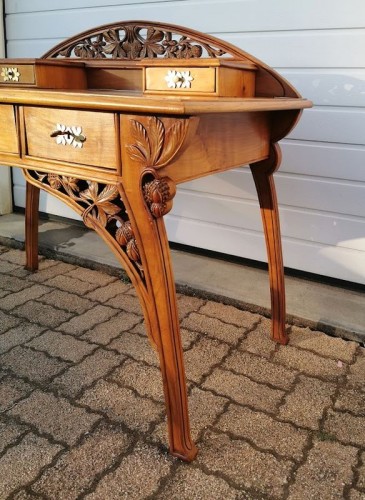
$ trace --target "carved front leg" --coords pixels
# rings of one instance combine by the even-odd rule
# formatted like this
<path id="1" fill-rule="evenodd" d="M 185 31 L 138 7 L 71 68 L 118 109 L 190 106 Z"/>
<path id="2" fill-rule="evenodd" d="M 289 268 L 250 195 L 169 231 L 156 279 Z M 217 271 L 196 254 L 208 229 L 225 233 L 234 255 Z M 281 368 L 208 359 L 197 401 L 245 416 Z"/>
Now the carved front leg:
<path id="1" fill-rule="evenodd" d="M 267 250 L 271 298 L 272 322 L 272 339 L 282 344 L 286 344 L 289 340 L 285 331 L 285 318 L 286 314 L 285 301 L 285 293 L 284 272 L 278 207 L 275 187 L 273 175 L 280 165 L 281 155 L 279 146 L 274 143 L 271 147 L 270 155 L 268 159 L 251 165 L 251 169 L 255 183 L 259 200 Z"/>
<path id="2" fill-rule="evenodd" d="M 25 242 L 26 258 L 25 269 L 32 271 L 38 270 L 38 231 L 39 209 L 39 187 L 34 185 L 27 181 L 26 182 L 26 199 L 25 222 Z"/>
<path id="3" fill-rule="evenodd" d="M 128 203 L 132 226 L 135 234 L 143 269 L 148 298 L 148 305 L 146 313 L 159 356 L 164 388 L 170 446 L 170 453 L 188 462 L 195 457 L 197 450 L 191 439 L 188 411 L 184 363 L 176 301 L 175 284 L 172 271 L 168 241 L 162 216 L 170 210 L 175 192 L 175 187 L 169 178 L 159 176 L 159 168 L 167 164 L 178 152 L 183 143 L 188 127 L 188 119 L 165 119 L 123 116 L 121 121 L 123 182 Z"/>

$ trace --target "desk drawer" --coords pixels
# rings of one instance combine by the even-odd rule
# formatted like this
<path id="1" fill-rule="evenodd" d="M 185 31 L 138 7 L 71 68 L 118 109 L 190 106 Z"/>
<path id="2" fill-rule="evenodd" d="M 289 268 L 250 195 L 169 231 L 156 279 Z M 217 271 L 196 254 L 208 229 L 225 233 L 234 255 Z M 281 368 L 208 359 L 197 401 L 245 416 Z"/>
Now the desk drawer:
<path id="1" fill-rule="evenodd" d="M 34 66 L 31 64 L 12 64 L 6 65 L 2 64 L 1 67 L 0 80 L 0 84 L 13 85 L 32 85 L 35 83 L 35 79 Z"/>
<path id="2" fill-rule="evenodd" d="M 17 132 L 15 117 L 15 108 L 11 105 L 0 105 L 0 121 L 1 125 L 0 130 L 0 152 L 13 153 L 18 153 L 19 151 Z"/>
<path id="3" fill-rule="evenodd" d="M 145 75 L 146 80 L 145 85 L 146 91 L 163 91 L 171 93 L 174 92 L 193 93 L 197 92 L 202 93 L 214 93 L 216 89 L 216 68 L 212 67 L 147 67 Z"/>
<path id="4" fill-rule="evenodd" d="M 27 154 L 31 156 L 111 169 L 116 169 L 117 163 L 117 149 L 114 114 L 102 112 L 56 109 L 58 108 L 46 108 L 24 107 L 25 130 L 27 147 Z"/>

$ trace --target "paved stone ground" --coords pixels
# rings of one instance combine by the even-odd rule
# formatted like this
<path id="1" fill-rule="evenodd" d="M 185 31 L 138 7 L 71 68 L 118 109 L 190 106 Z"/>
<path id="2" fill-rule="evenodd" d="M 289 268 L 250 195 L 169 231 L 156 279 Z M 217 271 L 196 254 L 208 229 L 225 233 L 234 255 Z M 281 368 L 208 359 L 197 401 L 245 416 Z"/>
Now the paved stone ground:
<path id="1" fill-rule="evenodd" d="M 0 499 L 124 499 L 329 499 L 365 499 L 365 349 L 357 344 L 296 327 L 290 327 L 290 344 L 284 348 L 269 341 L 269 321 L 259 315 L 195 297 L 179 296 L 183 340 L 188 381 L 192 430 L 199 447 L 199 456 L 193 464 L 185 464 L 168 456 L 162 389 L 156 356 L 146 340 L 141 312 L 132 288 L 115 277 L 60 262 L 42 259 L 39 272 L 32 274 L 23 270 L 24 252 L 0 246 Z"/>

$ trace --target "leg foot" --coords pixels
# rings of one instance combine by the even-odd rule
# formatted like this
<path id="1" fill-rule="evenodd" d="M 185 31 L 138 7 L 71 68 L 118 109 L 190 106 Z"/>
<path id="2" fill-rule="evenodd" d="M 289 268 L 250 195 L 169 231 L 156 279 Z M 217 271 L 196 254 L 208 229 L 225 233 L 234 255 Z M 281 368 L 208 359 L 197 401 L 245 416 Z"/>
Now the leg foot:
<path id="1" fill-rule="evenodd" d="M 26 180 L 26 200 L 25 223 L 25 238 L 26 260 L 25 269 L 32 271 L 36 271 L 38 268 L 38 221 L 39 199 L 39 188 Z"/>

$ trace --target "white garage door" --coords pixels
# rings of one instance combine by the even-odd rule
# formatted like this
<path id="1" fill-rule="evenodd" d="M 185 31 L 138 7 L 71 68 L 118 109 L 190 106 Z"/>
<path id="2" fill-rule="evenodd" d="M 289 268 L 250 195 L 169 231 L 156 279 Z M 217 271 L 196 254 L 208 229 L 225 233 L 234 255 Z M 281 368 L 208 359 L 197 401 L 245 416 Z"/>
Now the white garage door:
<path id="1" fill-rule="evenodd" d="M 105 23 L 126 19 L 147 19 L 184 25 L 222 38 L 244 49 L 277 69 L 306 97 L 314 101 L 315 108 L 305 111 L 299 124 L 290 137 L 282 141 L 283 164 L 276 178 L 280 205 L 285 266 L 323 275 L 365 284 L 365 25 L 365 2 L 361 0 L 308 0 L 304 3 L 297 0 L 201 0 L 159 1 L 137 0 L 133 2 L 109 0 L 106 7 L 100 0 L 65 0 L 58 2 L 43 0 L 5 1 L 8 57 L 32 57 L 41 55 L 58 42 L 80 31 Z M 251 175 L 247 167 L 182 185 L 175 199 L 173 212 L 165 218 L 171 241 L 256 260 L 266 261 L 260 217 Z M 75 216 L 68 208 L 51 198 L 42 197 L 41 210 L 67 217 Z M 14 197 L 16 205 L 24 207 L 24 184 L 19 172 L 14 172 Z"/>

